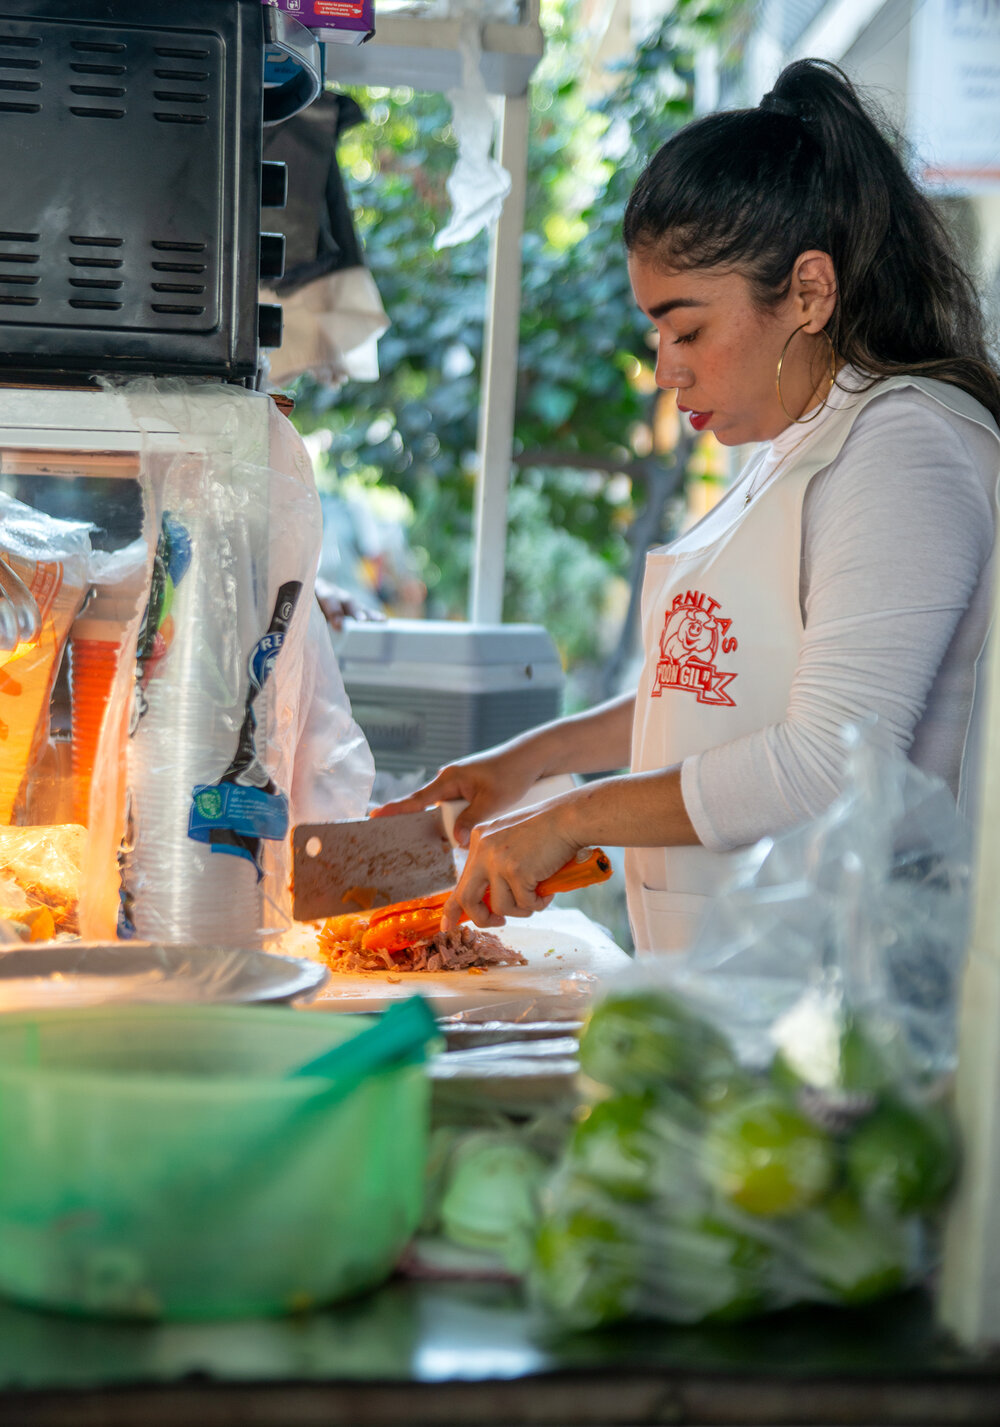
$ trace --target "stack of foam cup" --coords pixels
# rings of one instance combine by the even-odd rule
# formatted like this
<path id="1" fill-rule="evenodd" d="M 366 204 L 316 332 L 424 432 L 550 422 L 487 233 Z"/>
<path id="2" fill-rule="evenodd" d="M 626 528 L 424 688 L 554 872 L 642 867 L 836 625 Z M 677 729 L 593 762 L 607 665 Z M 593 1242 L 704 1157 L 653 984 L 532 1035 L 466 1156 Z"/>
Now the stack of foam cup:
<path id="1" fill-rule="evenodd" d="M 246 700 L 246 661 L 259 620 L 255 587 L 261 534 L 223 488 L 195 483 L 171 508 L 171 517 L 185 530 L 190 546 L 190 564 L 176 585 L 171 611 L 172 629 L 168 645 L 149 673 L 142 692 L 145 710 L 129 738 L 127 773 L 131 826 L 123 879 L 136 935 L 156 942 L 249 947 L 260 943 L 262 910 L 256 867 L 249 859 L 214 850 L 187 835 L 194 787 L 219 781 L 235 755 Z"/>

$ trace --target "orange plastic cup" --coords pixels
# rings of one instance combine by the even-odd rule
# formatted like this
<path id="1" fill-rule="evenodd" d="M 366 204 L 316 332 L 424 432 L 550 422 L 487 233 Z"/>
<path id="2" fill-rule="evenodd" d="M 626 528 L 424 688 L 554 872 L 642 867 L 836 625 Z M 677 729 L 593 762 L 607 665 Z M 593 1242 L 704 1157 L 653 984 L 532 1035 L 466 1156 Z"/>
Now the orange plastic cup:
<path id="1" fill-rule="evenodd" d="M 111 695 L 122 651 L 121 629 L 110 623 L 104 626 L 95 621 L 86 621 L 87 628 L 73 635 L 70 645 L 70 666 L 73 798 L 74 821 L 88 826 L 90 795 L 95 761 L 105 714 Z"/>

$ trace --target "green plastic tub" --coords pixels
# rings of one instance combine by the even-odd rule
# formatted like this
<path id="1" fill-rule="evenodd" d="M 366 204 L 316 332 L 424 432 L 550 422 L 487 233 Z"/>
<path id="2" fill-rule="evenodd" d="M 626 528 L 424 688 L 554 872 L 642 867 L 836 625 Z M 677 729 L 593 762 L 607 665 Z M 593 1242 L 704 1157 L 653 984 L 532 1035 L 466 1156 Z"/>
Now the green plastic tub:
<path id="1" fill-rule="evenodd" d="M 0 1292 L 26 1303 L 88 1315 L 190 1320 L 294 1313 L 371 1288 L 388 1276 L 420 1218 L 428 1137 L 429 1081 L 421 1065 L 397 1066 L 366 1079 L 337 1103 L 324 1103 L 322 1080 L 283 1078 L 288 1071 L 371 1024 L 371 1018 L 252 1007 L 133 1006 L 0 1016 Z"/>

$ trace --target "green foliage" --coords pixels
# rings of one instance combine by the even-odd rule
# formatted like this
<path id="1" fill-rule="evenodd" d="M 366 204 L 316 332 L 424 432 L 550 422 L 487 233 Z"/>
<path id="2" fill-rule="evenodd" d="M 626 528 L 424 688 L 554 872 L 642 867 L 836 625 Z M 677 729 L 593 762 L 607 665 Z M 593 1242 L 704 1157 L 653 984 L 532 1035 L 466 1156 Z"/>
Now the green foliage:
<path id="1" fill-rule="evenodd" d="M 505 617 L 545 623 L 570 663 L 598 655 L 609 578 L 626 573 L 631 559 L 626 536 L 645 491 L 606 476 L 639 455 L 632 443 L 649 414 L 648 386 L 634 382 L 640 364 L 649 369 L 648 324 L 633 305 L 620 233 L 623 206 L 645 158 L 691 114 L 691 59 L 697 45 L 713 38 L 738 0 L 682 0 L 594 102 L 581 79 L 575 0 L 554 0 L 546 13 L 547 53 L 533 83 L 515 443 L 521 453 L 546 451 L 545 464 L 523 465 L 511 489 Z M 368 89 L 357 95 L 369 121 L 344 135 L 339 152 L 368 259 L 392 324 L 379 345 L 381 380 L 374 384 L 349 383 L 335 393 L 300 381 L 296 420 L 302 430 L 330 429 L 329 465 L 319 478 L 332 487 L 343 474 L 396 486 L 412 502 L 411 542 L 428 589 L 429 615 L 463 616 L 467 598 L 475 484 L 476 446 L 488 244 L 485 234 L 452 250 L 434 251 L 433 237 L 447 223 L 450 207 L 444 183 L 455 159 L 449 104 L 442 95 Z M 598 470 L 558 468 L 552 451 L 582 467 L 591 459 Z"/>

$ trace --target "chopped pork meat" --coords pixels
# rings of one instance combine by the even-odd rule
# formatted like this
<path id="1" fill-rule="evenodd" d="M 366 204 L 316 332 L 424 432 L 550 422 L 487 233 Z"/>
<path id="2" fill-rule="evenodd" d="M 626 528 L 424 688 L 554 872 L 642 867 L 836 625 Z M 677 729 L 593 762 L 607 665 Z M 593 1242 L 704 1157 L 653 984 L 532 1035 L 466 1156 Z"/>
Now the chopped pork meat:
<path id="1" fill-rule="evenodd" d="M 409 972 L 450 971 L 506 965 L 526 965 L 528 960 L 491 933 L 465 925 L 450 933 L 440 934 L 395 953 L 384 951 L 365 951 L 360 944 L 360 935 L 348 941 L 336 941 L 321 932 L 319 949 L 330 968 L 336 972 L 377 971 Z"/>

